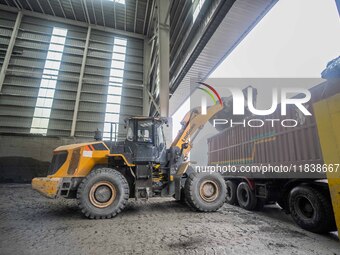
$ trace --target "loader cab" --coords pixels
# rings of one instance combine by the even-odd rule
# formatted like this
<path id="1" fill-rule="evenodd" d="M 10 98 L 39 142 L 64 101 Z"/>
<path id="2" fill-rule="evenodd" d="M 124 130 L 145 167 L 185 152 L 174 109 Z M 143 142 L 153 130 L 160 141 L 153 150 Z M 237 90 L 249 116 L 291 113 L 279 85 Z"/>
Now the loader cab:
<path id="1" fill-rule="evenodd" d="M 163 130 L 163 126 L 164 122 L 162 119 L 149 117 L 135 117 L 126 120 L 127 135 L 126 140 L 126 145 L 128 145 L 132 151 L 134 163 L 147 163 L 151 162 L 160 163 L 165 163 L 166 157 L 166 147 L 164 135 Z"/>

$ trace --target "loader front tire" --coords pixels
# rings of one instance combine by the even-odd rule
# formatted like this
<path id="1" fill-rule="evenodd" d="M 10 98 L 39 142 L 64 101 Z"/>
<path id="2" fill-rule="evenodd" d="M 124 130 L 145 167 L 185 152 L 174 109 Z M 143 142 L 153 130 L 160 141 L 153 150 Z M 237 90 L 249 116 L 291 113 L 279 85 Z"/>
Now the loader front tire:
<path id="1" fill-rule="evenodd" d="M 78 205 L 84 215 L 89 218 L 94 219 L 102 219 L 114 217 L 124 209 L 128 201 L 129 195 L 129 186 L 125 177 L 119 172 L 113 169 L 107 168 L 100 168 L 95 170 L 94 170 L 86 177 L 83 180 L 79 186 L 77 192 L 77 197 Z"/>
<path id="2" fill-rule="evenodd" d="M 226 197 L 226 187 L 225 182 L 221 175 L 217 174 L 202 173 L 198 173 L 194 172 L 189 175 L 186 181 L 185 186 L 185 196 L 186 202 L 190 208 L 194 211 L 207 212 L 212 212 L 217 210 L 222 207 L 225 201 Z"/>

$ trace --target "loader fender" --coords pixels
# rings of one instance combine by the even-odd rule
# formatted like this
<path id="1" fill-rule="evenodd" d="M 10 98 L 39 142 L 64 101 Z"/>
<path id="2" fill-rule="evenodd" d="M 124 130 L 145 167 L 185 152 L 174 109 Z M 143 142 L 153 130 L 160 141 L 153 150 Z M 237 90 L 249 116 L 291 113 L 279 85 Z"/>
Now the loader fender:
<path id="1" fill-rule="evenodd" d="M 184 194 L 182 191 L 182 190 L 184 187 L 185 182 L 186 178 L 183 178 L 184 180 L 184 182 L 183 182 L 182 177 L 187 173 L 187 175 L 186 176 L 194 172 L 193 168 L 190 166 L 190 162 L 186 162 L 182 164 L 181 164 L 174 178 L 175 184 L 175 199 L 177 200 L 181 200 Z"/>

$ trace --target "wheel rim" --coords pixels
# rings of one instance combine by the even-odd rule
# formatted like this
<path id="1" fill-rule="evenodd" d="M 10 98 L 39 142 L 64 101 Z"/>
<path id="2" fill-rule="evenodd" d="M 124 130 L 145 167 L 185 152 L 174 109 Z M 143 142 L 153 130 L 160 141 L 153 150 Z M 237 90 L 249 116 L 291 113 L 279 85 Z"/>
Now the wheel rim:
<path id="1" fill-rule="evenodd" d="M 215 201 L 218 196 L 219 192 L 219 188 L 216 182 L 211 180 L 205 180 L 200 186 L 200 196 L 203 200 L 207 202 L 211 202 Z"/>
<path id="2" fill-rule="evenodd" d="M 101 181 L 96 183 L 91 187 L 89 194 L 89 198 L 91 203 L 96 207 L 100 208 L 104 208 L 109 206 L 112 204 L 116 197 L 117 192 L 116 191 L 116 187 L 110 182 L 105 181 Z"/>
<path id="3" fill-rule="evenodd" d="M 315 209 L 311 201 L 306 197 L 298 197 L 295 205 L 296 211 L 300 216 L 308 219 L 312 219 L 313 218 L 315 213 Z"/>

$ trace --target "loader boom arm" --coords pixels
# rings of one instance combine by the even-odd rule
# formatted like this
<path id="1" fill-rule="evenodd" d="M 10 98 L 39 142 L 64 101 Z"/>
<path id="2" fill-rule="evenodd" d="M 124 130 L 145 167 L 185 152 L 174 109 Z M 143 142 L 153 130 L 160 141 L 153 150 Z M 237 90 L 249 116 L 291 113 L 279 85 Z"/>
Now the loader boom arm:
<path id="1" fill-rule="evenodd" d="M 210 119 L 217 113 L 224 109 L 224 105 L 217 103 L 214 105 L 209 107 L 206 114 L 201 114 L 201 108 L 197 107 L 189 111 L 184 117 L 181 123 L 182 127 L 177 136 L 172 143 L 170 147 L 175 146 L 181 149 L 184 144 L 188 144 L 188 146 L 183 149 L 183 157 L 187 157 L 193 145 L 193 141 L 199 132 Z"/>

